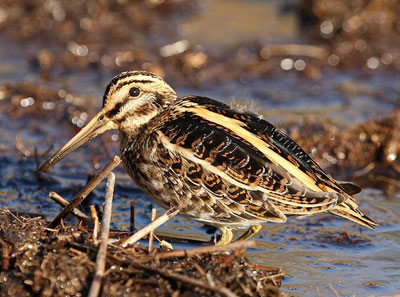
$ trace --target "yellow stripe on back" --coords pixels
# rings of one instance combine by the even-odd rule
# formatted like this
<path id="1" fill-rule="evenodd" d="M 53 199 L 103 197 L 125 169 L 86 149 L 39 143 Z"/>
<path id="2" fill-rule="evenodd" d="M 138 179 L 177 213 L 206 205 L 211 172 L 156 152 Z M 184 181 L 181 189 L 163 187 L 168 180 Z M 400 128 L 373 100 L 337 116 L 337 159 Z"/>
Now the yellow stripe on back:
<path id="1" fill-rule="evenodd" d="M 266 156 L 271 162 L 284 168 L 288 172 L 309 188 L 315 191 L 325 192 L 315 184 L 315 180 L 293 164 L 275 152 L 270 148 L 269 144 L 265 142 L 252 133 L 243 128 L 246 124 L 242 122 L 211 111 L 196 104 L 190 106 L 185 108 L 185 110 L 197 115 L 206 120 L 227 128 L 240 137 L 250 143 Z M 333 189 L 327 188 L 328 191 L 334 191 Z"/>

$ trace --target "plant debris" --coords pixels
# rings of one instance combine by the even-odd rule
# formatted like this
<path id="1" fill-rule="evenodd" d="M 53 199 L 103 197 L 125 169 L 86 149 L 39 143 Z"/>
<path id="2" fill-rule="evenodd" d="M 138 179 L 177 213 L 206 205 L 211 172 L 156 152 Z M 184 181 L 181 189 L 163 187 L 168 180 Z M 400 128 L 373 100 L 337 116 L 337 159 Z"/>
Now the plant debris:
<path id="1" fill-rule="evenodd" d="M 400 112 L 395 108 L 392 113 L 387 116 L 372 120 L 345 128 L 339 126 L 328 120 L 324 121 L 319 121 L 307 120 L 302 124 L 290 122 L 285 123 L 289 134 L 296 142 L 308 152 L 310 152 L 313 158 L 324 168 L 331 172 L 335 172 L 335 176 L 340 176 L 344 179 L 350 179 L 360 184 L 383 189 L 388 194 L 397 192 L 399 190 L 397 181 L 400 177 L 400 145 L 399 141 L 400 135 L 399 129 L 400 125 Z"/>
<path id="2" fill-rule="evenodd" d="M 107 263 L 102 289 L 105 296 L 280 296 L 279 288 L 282 277 L 279 269 L 252 264 L 247 261 L 242 249 L 231 252 L 206 252 L 184 257 L 170 257 L 162 259 L 155 257 L 169 251 L 164 247 L 154 247 L 152 253 L 148 253 L 148 248 L 138 244 L 126 249 L 117 244 L 108 244 Z M 93 278 L 97 248 L 93 241 L 92 234 L 80 223 L 74 226 L 62 224 L 55 230 L 46 228 L 47 223 L 40 217 L 31 218 L 24 215 L 15 214 L 6 209 L 0 209 L 0 228 L 2 260 L 2 270 L 0 278 L 0 295 L 11 294 L 10 296 L 86 296 Z"/>

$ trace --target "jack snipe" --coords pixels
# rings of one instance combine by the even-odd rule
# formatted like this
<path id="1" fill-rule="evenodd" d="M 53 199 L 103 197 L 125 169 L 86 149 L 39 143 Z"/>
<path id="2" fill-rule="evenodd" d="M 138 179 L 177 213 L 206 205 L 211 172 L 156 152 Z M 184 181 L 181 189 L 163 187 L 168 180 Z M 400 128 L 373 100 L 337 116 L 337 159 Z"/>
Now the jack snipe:
<path id="1" fill-rule="evenodd" d="M 105 91 L 102 109 L 90 122 L 39 169 L 46 172 L 57 162 L 90 139 L 111 129 L 120 129 L 121 155 L 125 168 L 135 183 L 152 199 L 165 208 L 178 207 L 181 214 L 194 220 L 221 228 L 222 232 L 221 244 L 232 241 L 232 228 L 249 228 L 240 239 L 244 240 L 258 232 L 263 222 L 286 222 L 288 215 L 307 215 L 326 211 L 353 221 L 372 229 L 378 224 L 363 214 L 352 196 L 360 191 L 358 187 L 349 183 L 340 183 L 326 173 L 292 140 L 269 123 L 250 114 L 238 112 L 219 102 L 200 96 L 177 97 L 175 91 L 157 75 L 141 71 L 122 72 L 111 80 Z"/>

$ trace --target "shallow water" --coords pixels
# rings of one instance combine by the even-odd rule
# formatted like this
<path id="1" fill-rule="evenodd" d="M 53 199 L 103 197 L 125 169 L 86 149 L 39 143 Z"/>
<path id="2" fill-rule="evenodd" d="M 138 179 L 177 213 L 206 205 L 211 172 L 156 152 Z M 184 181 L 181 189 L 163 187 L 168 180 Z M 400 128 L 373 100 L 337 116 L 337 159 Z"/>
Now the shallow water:
<path id="1" fill-rule="evenodd" d="M 286 276 L 282 290 L 293 296 L 335 296 L 333 288 L 342 296 L 378 296 L 400 293 L 400 193 L 389 199 L 379 190 L 367 188 L 358 196 L 362 210 L 382 224 L 376 231 L 366 230 L 350 222 L 326 215 L 307 217 L 300 220 L 290 219 L 286 225 L 266 224 L 257 240 L 260 248 L 248 251 L 248 256 L 255 262 L 270 266 L 281 267 Z M 355 72 L 339 73 L 325 73 L 321 81 L 310 80 L 294 73 L 268 79 L 225 83 L 206 90 L 186 89 L 177 90 L 181 94 L 200 94 L 220 99 L 227 103 L 238 102 L 257 106 L 256 110 L 278 125 L 287 118 L 328 117 L 342 124 L 347 125 L 388 114 L 399 101 L 399 74 L 388 71 L 377 71 L 368 76 Z M 72 127 L 53 118 L 54 113 L 50 111 L 45 117 L 34 115 L 16 118 L 3 114 L 0 118 L 0 207 L 8 207 L 17 211 L 45 214 L 50 219 L 61 209 L 46 196 L 49 191 L 55 191 L 69 200 L 84 185 L 88 174 L 95 172 L 92 156 L 98 156 L 98 167 L 102 167 L 118 147 L 117 141 L 110 148 L 110 153 L 104 153 L 104 143 L 98 138 L 72 154 L 69 158 L 57 165 L 50 174 L 37 176 L 35 159 L 31 157 L 34 148 L 43 153 L 54 143 L 61 145 L 76 132 Z M 1 36 L 0 57 L 0 83 L 30 81 L 47 85 L 55 89 L 68 87 L 69 92 L 76 96 L 73 102 L 77 107 L 84 106 L 90 117 L 101 104 L 102 92 L 111 75 L 105 72 L 101 78 L 95 72 L 75 73 L 49 83 L 40 81 L 39 75 L 26 61 L 25 56 L 28 50 Z M 148 223 L 153 203 L 133 185 L 123 170 L 119 167 L 113 210 L 113 223 L 115 228 L 129 229 L 129 203 L 133 198 L 136 202 L 136 225 L 142 226 Z M 159 232 L 207 241 L 210 237 L 203 226 L 178 217 L 160 228 Z M 204 40 L 201 29 L 202 19 L 198 16 L 184 21 L 182 27 L 184 32 L 197 29 L 198 33 L 191 35 L 193 40 L 218 47 L 218 32 Z M 286 24 L 275 39 L 296 39 L 297 32 L 288 15 L 277 17 L 270 21 Z M 274 2 L 249 1 L 255 10 L 265 9 L 276 6 Z M 244 32 L 237 32 L 240 27 L 234 27 L 240 39 L 245 40 L 250 35 L 264 39 L 249 28 L 243 28 Z M 94 191 L 91 203 L 101 204 L 104 190 L 100 187 Z M 231 5 L 240 10 L 240 1 L 221 1 L 224 7 Z M 14 143 L 19 136 L 24 149 L 14 150 Z M 267 24 L 268 20 L 255 18 L 254 22 L 259 26 Z M 216 11 L 211 17 L 222 17 Z M 220 32 L 226 32 L 228 28 L 222 28 Z"/>

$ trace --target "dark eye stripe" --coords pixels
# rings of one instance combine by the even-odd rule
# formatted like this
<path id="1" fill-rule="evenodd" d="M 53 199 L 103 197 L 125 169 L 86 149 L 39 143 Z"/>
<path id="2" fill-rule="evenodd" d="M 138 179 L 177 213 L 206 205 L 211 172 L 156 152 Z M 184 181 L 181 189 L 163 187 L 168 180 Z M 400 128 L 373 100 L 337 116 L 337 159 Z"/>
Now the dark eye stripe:
<path id="1" fill-rule="evenodd" d="M 124 104 L 124 102 L 120 102 L 116 104 L 114 108 L 106 113 L 106 115 L 108 118 L 112 118 L 113 117 L 117 114 L 118 114 Z"/>
<path id="2" fill-rule="evenodd" d="M 155 97 L 154 104 L 158 107 L 162 107 L 163 105 L 164 98 L 163 95 L 159 94 L 161 93 L 154 92 Z"/>

